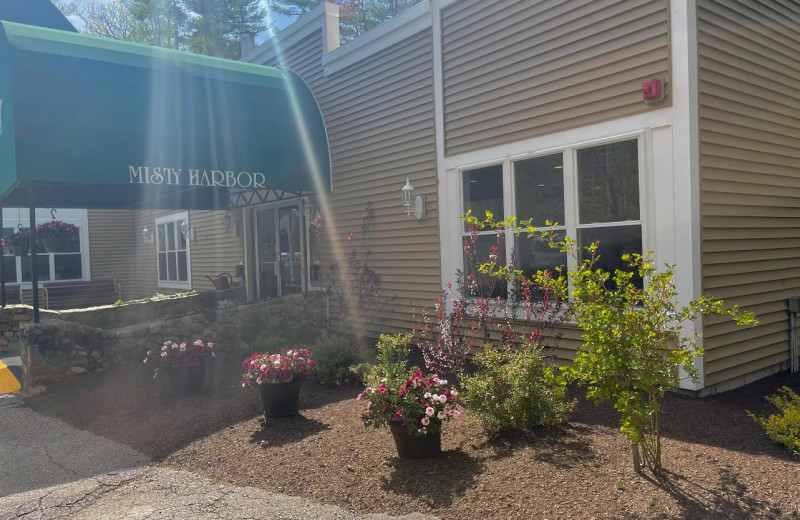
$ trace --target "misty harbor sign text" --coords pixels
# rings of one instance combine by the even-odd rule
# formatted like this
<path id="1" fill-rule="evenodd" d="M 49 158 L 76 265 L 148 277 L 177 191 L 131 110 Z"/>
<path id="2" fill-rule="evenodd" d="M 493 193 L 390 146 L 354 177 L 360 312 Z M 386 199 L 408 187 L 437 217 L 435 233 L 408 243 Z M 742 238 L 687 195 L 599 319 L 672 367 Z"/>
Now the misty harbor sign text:
<path id="1" fill-rule="evenodd" d="M 171 168 L 166 167 L 134 166 L 129 166 L 130 183 L 141 184 L 188 186 L 220 187 L 237 188 L 265 188 L 265 177 L 263 173 L 258 172 L 210 170 Z"/>

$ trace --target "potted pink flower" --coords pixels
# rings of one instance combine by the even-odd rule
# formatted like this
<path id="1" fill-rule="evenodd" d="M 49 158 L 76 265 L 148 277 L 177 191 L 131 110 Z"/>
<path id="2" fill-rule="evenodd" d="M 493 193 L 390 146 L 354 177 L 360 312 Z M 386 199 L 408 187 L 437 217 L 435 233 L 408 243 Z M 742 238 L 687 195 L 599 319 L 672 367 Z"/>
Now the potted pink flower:
<path id="1" fill-rule="evenodd" d="M 160 372 L 164 371 L 168 373 L 173 391 L 177 394 L 199 394 L 203 389 L 206 360 L 215 357 L 213 342 L 205 342 L 199 338 L 194 341 L 177 342 L 168 340 L 159 348 L 149 349 L 143 361 L 145 365 L 154 369 L 154 378 L 158 376 Z"/>
<path id="2" fill-rule="evenodd" d="M 241 381 L 243 389 L 257 384 L 260 391 L 265 417 L 285 417 L 295 415 L 299 412 L 299 403 L 300 387 L 302 379 L 313 373 L 316 363 L 312 358 L 313 353 L 303 347 L 297 349 L 281 350 L 277 353 L 254 353 L 242 362 L 242 367 L 245 371 Z"/>
<path id="3" fill-rule="evenodd" d="M 358 396 L 358 400 L 365 400 L 369 403 L 361 418 L 364 426 L 377 428 L 389 426 L 400 458 L 415 459 L 432 457 L 441 453 L 441 436 L 443 423 L 462 416 L 464 410 L 458 403 L 458 392 L 448 386 L 448 382 L 436 375 L 425 376 L 417 369 L 403 383 L 396 387 L 386 378 L 380 378 L 378 386 L 369 386 Z"/>

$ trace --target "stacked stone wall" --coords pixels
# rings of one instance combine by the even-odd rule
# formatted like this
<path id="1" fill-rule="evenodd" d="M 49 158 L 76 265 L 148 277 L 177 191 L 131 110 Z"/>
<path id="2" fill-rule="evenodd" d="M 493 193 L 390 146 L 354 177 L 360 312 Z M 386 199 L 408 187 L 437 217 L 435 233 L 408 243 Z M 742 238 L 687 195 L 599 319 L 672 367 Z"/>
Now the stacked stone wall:
<path id="1" fill-rule="evenodd" d="M 113 366 L 141 364 L 147 350 L 162 345 L 167 339 L 175 341 L 201 339 L 214 342 L 218 350 L 238 349 L 246 352 L 248 345 L 242 345 L 237 332 L 243 327 L 243 320 L 251 320 L 258 315 L 278 317 L 273 323 L 302 319 L 305 327 L 323 331 L 326 323 L 326 305 L 324 296 L 319 293 L 307 293 L 282 297 L 251 305 L 240 305 L 228 300 L 213 298 L 202 298 L 202 294 L 179 300 L 169 300 L 111 307 L 101 307 L 76 311 L 51 312 L 38 324 L 26 323 L 14 316 L 30 318 L 30 312 L 14 315 L 11 309 L 11 319 L 23 326 L 11 331 L 20 337 L 24 382 L 24 389 L 33 394 L 43 392 L 49 384 L 85 374 L 101 372 Z M 4 312 L 2 323 L 10 322 Z M 134 317 L 147 319 L 138 323 Z M 143 310 L 141 306 L 152 306 Z"/>

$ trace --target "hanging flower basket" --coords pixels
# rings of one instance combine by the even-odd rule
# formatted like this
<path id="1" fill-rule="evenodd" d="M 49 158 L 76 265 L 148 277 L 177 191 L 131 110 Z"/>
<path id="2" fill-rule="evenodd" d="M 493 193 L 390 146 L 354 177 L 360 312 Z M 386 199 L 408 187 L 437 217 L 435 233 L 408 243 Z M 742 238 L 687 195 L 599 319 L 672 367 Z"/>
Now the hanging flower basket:
<path id="1" fill-rule="evenodd" d="M 79 230 L 75 225 L 59 221 L 52 221 L 36 226 L 37 236 L 42 242 L 47 252 L 62 252 L 67 250 L 70 242 L 78 238 Z"/>
<path id="2" fill-rule="evenodd" d="M 2 242 L 2 246 L 14 256 L 23 256 L 28 254 L 30 247 L 30 234 L 24 231 L 20 231 L 3 237 Z"/>

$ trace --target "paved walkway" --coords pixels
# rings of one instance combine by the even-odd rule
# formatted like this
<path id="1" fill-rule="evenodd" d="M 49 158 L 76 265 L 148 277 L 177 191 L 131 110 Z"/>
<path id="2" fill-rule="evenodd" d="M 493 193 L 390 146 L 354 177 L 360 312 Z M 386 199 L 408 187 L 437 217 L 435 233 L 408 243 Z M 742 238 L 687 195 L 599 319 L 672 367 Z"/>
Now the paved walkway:
<path id="1" fill-rule="evenodd" d="M 63 519 L 182 519 L 367 520 L 398 518 L 405 520 L 436 520 L 432 517 L 414 513 L 401 517 L 391 517 L 383 515 L 357 515 L 337 507 L 324 505 L 302 498 L 270 493 L 260 489 L 220 484 L 188 472 L 150 466 L 146 456 L 126 446 L 88 432 L 76 429 L 59 420 L 39 414 L 24 406 L 20 394 L 9 394 L 0 400 L 0 520 Z"/>
<path id="2" fill-rule="evenodd" d="M 152 520 L 205 519 L 336 520 L 435 520 L 435 518 L 414 513 L 401 517 L 391 517 L 383 515 L 357 515 L 334 506 L 323 505 L 301 498 L 267 492 L 263 490 L 216 483 L 188 472 L 156 467 L 136 469 L 79 481 L 47 489 L 38 490 L 0 499 L 0 520 L 59 519 L 123 520 L 144 519 Z"/>

